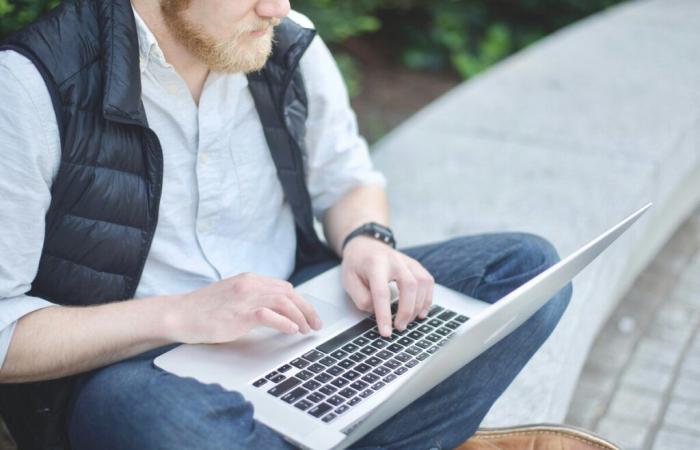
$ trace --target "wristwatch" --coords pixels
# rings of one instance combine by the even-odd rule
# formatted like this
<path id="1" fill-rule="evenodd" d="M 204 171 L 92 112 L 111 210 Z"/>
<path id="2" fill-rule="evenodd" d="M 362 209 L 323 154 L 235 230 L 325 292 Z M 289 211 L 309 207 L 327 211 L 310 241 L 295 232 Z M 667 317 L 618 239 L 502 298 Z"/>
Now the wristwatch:
<path id="1" fill-rule="evenodd" d="M 393 248 L 396 248 L 396 242 L 392 231 L 387 227 L 375 222 L 369 222 L 360 226 L 351 232 L 344 240 L 341 247 L 341 253 L 349 241 L 355 237 L 363 235 L 372 237 L 385 243 Z"/>

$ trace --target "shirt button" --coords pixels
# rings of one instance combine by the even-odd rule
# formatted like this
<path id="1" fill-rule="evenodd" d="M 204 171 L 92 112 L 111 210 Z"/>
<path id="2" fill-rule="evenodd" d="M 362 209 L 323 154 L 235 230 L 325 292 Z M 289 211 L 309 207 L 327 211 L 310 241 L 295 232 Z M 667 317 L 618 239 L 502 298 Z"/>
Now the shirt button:
<path id="1" fill-rule="evenodd" d="M 208 153 L 204 152 L 201 152 L 200 155 L 199 160 L 200 158 L 200 162 L 204 164 L 205 163 L 208 161 Z"/>

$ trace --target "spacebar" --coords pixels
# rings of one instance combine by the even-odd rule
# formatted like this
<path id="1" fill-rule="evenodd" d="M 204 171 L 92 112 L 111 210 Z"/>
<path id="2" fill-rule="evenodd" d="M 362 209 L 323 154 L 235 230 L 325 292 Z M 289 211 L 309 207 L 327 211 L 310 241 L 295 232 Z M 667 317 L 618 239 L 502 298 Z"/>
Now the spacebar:
<path id="1" fill-rule="evenodd" d="M 374 326 L 375 322 L 369 319 L 365 319 L 317 347 L 318 350 L 327 354 L 330 353 L 346 342 L 360 335 Z"/>

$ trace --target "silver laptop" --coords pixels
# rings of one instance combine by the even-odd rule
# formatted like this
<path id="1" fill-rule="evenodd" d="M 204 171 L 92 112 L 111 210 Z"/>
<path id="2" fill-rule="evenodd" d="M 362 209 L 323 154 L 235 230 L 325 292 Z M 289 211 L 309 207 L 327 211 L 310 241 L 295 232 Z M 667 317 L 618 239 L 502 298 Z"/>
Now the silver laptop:
<path id="1" fill-rule="evenodd" d="M 204 383 L 217 383 L 225 389 L 237 391 L 254 404 L 255 418 L 278 432 L 295 445 L 312 450 L 323 450 L 347 447 L 459 369 L 519 326 L 635 222 L 652 204 L 648 204 L 574 253 L 493 304 L 474 299 L 440 285 L 435 285 L 433 306 L 426 319 L 413 321 L 403 332 L 393 331 L 391 338 L 380 337 L 373 316 L 358 310 L 342 288 L 339 268 L 332 269 L 300 285 L 296 288 L 317 310 L 324 324 L 321 330 L 305 335 L 287 335 L 268 328 L 257 328 L 235 342 L 211 345 L 182 345 L 154 360 L 158 367 L 183 377 L 192 377 Z M 392 313 L 396 313 L 397 291 L 392 282 Z"/>

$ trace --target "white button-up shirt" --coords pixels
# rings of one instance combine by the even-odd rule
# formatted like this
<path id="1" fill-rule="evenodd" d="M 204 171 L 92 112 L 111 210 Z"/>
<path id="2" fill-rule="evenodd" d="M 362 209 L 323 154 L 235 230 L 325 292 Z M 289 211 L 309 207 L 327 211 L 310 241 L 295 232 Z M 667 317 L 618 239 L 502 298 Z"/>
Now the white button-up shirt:
<path id="1" fill-rule="evenodd" d="M 157 228 L 135 297 L 183 293 L 246 271 L 287 279 L 294 269 L 296 241 L 292 211 L 284 196 L 244 74 L 209 73 L 197 106 L 183 80 L 165 58 L 153 34 L 137 14 L 142 90 L 142 98 L 150 125 L 161 141 L 164 160 L 163 184 Z M 0 52 L 0 143 L 3 150 L 0 160 L 0 364 L 4 360 L 16 322 L 23 315 L 52 303 L 26 295 L 36 274 L 44 240 L 45 216 L 51 200 L 51 186 L 58 170 L 61 152 L 57 125 L 48 91 L 38 71 L 26 58 L 12 51 Z M 365 141 L 358 135 L 355 117 L 349 105 L 345 86 L 329 51 L 320 38 L 316 37 L 300 62 L 308 97 L 306 175 L 314 213 L 320 221 L 328 208 L 353 187 L 364 184 L 386 185 L 385 177 L 373 169 Z"/>

